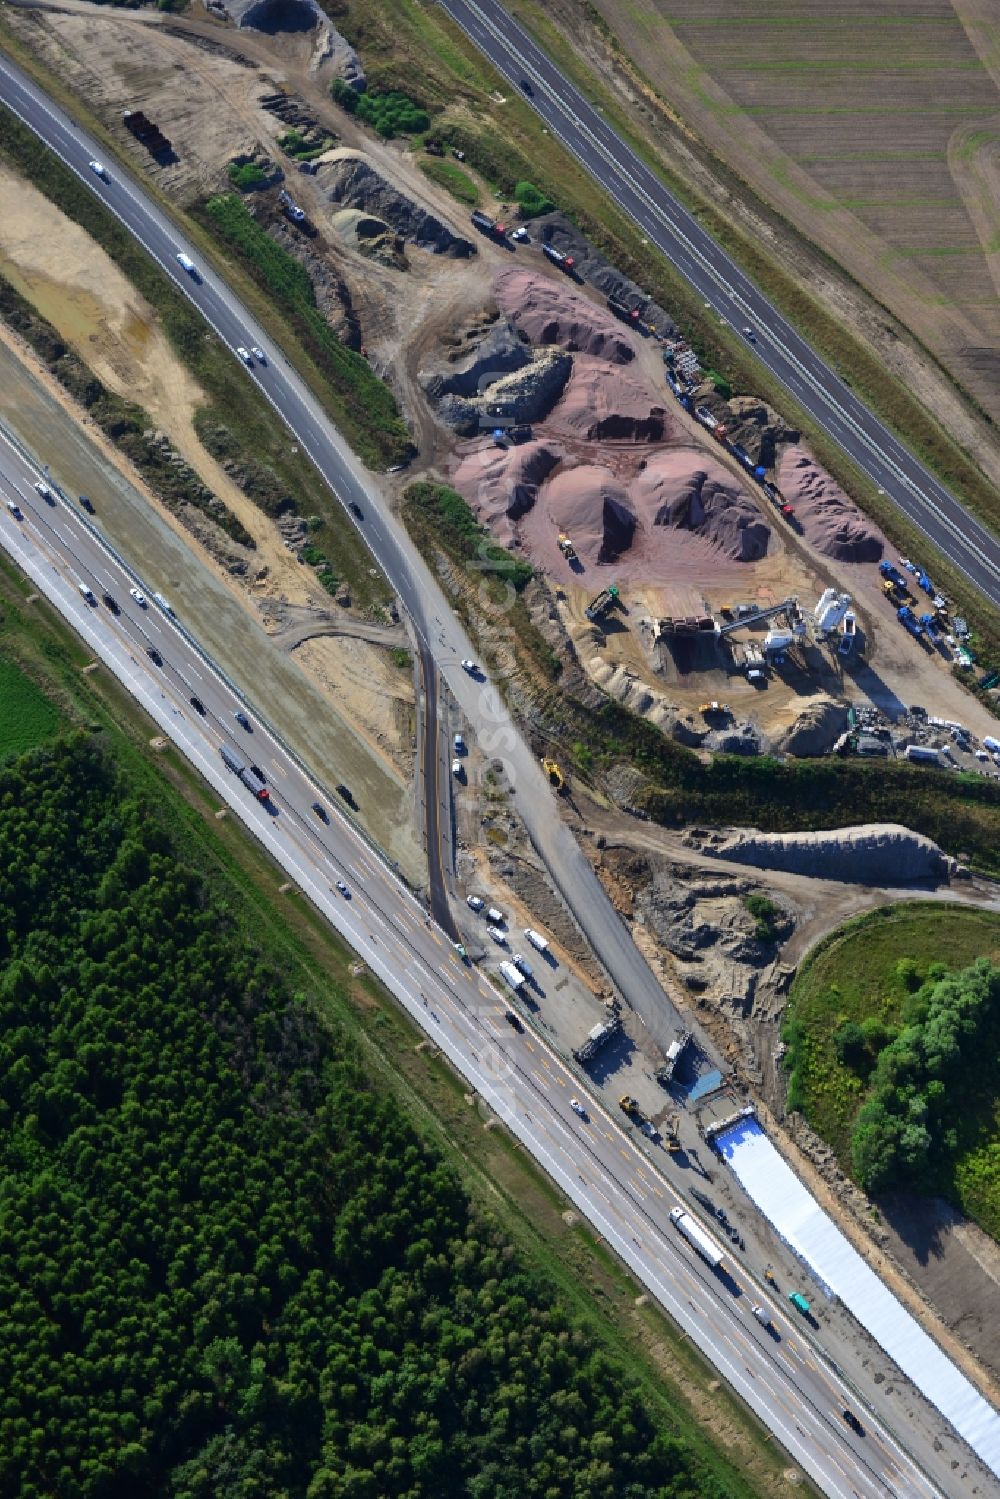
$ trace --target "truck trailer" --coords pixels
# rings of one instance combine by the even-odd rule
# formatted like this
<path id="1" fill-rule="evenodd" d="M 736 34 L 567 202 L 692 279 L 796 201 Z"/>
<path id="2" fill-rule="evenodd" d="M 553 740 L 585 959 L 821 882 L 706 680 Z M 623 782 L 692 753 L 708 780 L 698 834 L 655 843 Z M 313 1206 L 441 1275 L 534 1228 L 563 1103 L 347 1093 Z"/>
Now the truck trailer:
<path id="1" fill-rule="evenodd" d="M 225 764 L 261 802 L 269 802 L 269 791 L 265 781 L 243 759 L 237 751 L 227 744 L 221 744 L 220 749 L 221 758 Z"/>
<path id="2" fill-rule="evenodd" d="M 688 1241 L 700 1257 L 713 1269 L 717 1269 L 722 1265 L 724 1256 L 721 1247 L 698 1223 L 695 1219 L 678 1206 L 671 1211 L 670 1218 L 676 1228 Z"/>

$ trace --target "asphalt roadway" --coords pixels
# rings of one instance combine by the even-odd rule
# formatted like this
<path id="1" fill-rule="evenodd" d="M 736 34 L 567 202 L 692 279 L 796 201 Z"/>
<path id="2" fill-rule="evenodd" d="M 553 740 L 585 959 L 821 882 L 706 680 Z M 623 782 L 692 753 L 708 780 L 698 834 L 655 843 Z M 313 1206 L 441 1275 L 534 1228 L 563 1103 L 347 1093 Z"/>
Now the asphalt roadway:
<path id="1" fill-rule="evenodd" d="M 363 468 L 307 388 L 278 351 L 269 351 L 269 339 L 213 270 L 198 265 L 196 278 L 181 269 L 175 255 L 190 252 L 175 226 L 125 173 L 112 163 L 105 181 L 88 169 L 88 161 L 101 155 L 100 149 L 7 58 L 0 54 L 0 98 L 97 194 L 198 309 L 228 348 L 259 346 L 268 362 L 255 361 L 247 372 L 290 429 L 359 530 L 401 600 L 419 639 L 428 649 L 486 755 L 501 759 L 529 838 L 591 946 L 628 1004 L 641 1016 L 652 1038 L 666 1048 L 683 1027 L 682 1019 L 636 947 L 569 828 L 563 822 L 544 773 L 512 721 L 499 690 L 483 676 L 469 677 L 460 662 L 477 654 L 411 539 L 378 494 L 378 481 Z M 489 627 L 499 642 L 509 630 L 501 613 Z M 707 1054 L 712 1052 L 703 1035 L 695 1033 Z"/>
<path id="2" fill-rule="evenodd" d="M 441 6 L 540 115 L 548 128 L 698 292 L 705 304 L 739 331 L 748 326 L 754 335 L 753 352 L 817 423 L 892 500 L 907 517 L 995 605 L 1000 606 L 1000 544 L 907 449 L 825 363 L 594 108 L 496 0 L 439 0 Z"/>
<path id="3" fill-rule="evenodd" d="M 516 1029 L 504 1018 L 509 1004 L 480 973 L 462 960 L 325 789 L 317 786 L 205 657 L 177 619 L 155 602 L 151 592 L 103 542 L 98 528 L 57 492 L 48 501 L 33 489 L 38 476 L 25 454 L 4 437 L 0 442 L 0 542 L 35 586 L 63 614 L 106 668 L 115 675 L 286 873 L 295 888 L 312 901 L 387 988 L 753 1410 L 824 1493 L 846 1499 L 940 1493 L 853 1392 L 846 1388 L 807 1337 L 728 1254 L 719 1273 L 701 1262 L 669 1222 L 671 1207 L 698 1211 L 603 1110 L 524 1018 Z M 220 746 L 227 744 L 260 769 L 270 789 L 269 804 L 260 803 L 222 763 Z M 840 1414 L 846 1404 L 860 1415 L 866 1434 L 850 1431 Z M 768 1331 L 754 1319 L 749 1308 L 763 1300 L 774 1322 Z M 146 596 L 146 608 L 129 596 L 135 586 Z M 237 711 L 249 717 L 250 731 L 235 721 Z"/>

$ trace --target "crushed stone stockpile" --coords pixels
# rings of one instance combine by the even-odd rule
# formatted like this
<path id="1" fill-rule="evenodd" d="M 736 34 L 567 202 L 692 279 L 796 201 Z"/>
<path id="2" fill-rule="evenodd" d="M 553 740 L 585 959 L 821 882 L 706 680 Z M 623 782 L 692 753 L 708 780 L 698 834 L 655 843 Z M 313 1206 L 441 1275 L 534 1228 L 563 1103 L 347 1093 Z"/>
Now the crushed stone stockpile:
<path id="1" fill-rule="evenodd" d="M 453 258 L 467 258 L 477 253 L 475 245 L 470 241 L 456 235 L 441 221 L 407 197 L 383 177 L 364 158 L 342 149 L 320 163 L 314 180 L 331 203 L 363 211 L 391 226 L 405 241 L 420 248 Z"/>
<path id="2" fill-rule="evenodd" d="M 453 477 L 453 484 L 474 508 L 480 521 L 487 526 L 497 539 L 508 545 L 514 541 L 514 523 L 528 512 L 537 500 L 539 486 L 564 458 L 563 450 L 556 444 L 538 440 L 520 446 L 504 449 L 492 445 L 478 448 L 463 455 Z"/>
<path id="3" fill-rule="evenodd" d="M 495 296 L 501 310 L 533 345 L 556 345 L 569 352 L 589 354 L 617 365 L 630 363 L 635 357 L 636 350 L 632 339 L 613 316 L 562 285 L 530 271 L 513 269 L 498 274 L 494 283 Z"/>
<path id="4" fill-rule="evenodd" d="M 896 824 L 870 824 L 825 831 L 778 834 L 745 831 L 728 838 L 712 839 L 703 850 L 722 859 L 798 874 L 841 881 L 893 885 L 940 882 L 948 877 L 950 862 L 933 841 Z"/>
<path id="5" fill-rule="evenodd" d="M 867 519 L 829 475 L 824 472 L 804 449 L 793 445 L 782 453 L 777 472 L 778 485 L 786 499 L 795 506 L 796 514 L 806 539 L 823 554 L 842 562 L 859 563 L 876 562 L 882 557 L 886 544 L 881 532 Z"/>
<path id="6" fill-rule="evenodd" d="M 676 439 L 680 431 L 668 415 L 666 407 L 641 377 L 628 370 L 592 356 L 579 354 L 573 357 L 573 368 L 561 399 L 550 414 L 549 423 L 554 430 L 576 438 L 599 442 L 656 443 Z"/>
<path id="7" fill-rule="evenodd" d="M 504 450 L 482 441 L 464 452 L 452 480 L 486 526 L 507 545 L 517 540 L 536 563 L 555 576 L 577 577 L 593 568 L 614 566 L 619 580 L 633 575 L 650 582 L 684 576 L 692 569 L 710 572 L 722 565 L 756 559 L 766 553 L 771 533 L 752 500 L 740 490 L 737 479 L 695 449 L 661 451 L 644 464 L 638 476 L 629 482 L 604 463 L 576 464 L 560 443 L 544 438 Z M 577 560 L 569 564 L 556 545 L 560 533 L 571 539 Z"/>
<path id="8" fill-rule="evenodd" d="M 596 465 L 578 465 L 559 474 L 545 486 L 545 511 L 560 533 L 570 535 L 579 558 L 596 565 L 615 563 L 633 544 L 637 522 L 636 513 L 627 491 L 608 468 Z"/>
<path id="9" fill-rule="evenodd" d="M 657 454 L 648 460 L 630 487 L 630 494 L 639 511 L 653 526 L 692 531 L 732 560 L 742 562 L 758 560 L 767 554 L 771 531 L 758 508 L 727 469 L 695 449 L 680 448 Z"/>
<path id="10" fill-rule="evenodd" d="M 614 297 L 639 310 L 642 323 L 653 325 L 660 334 L 670 338 L 678 337 L 678 329 L 670 315 L 650 298 L 644 290 L 609 263 L 577 228 L 557 210 L 532 221 L 531 235 L 538 243 L 549 243 L 557 249 L 574 257 L 576 272 L 582 280 L 591 284 L 608 297 Z"/>

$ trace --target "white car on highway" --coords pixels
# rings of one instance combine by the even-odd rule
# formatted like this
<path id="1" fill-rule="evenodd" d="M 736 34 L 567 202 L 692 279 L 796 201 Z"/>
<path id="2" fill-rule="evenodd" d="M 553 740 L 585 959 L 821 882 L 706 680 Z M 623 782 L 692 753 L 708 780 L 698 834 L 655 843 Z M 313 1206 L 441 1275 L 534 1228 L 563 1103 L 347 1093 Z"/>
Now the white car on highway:
<path id="1" fill-rule="evenodd" d="M 130 595 L 139 607 L 143 609 L 148 607 L 146 598 L 142 592 L 136 586 L 129 589 Z"/>
<path id="2" fill-rule="evenodd" d="M 247 367 L 252 368 L 253 364 L 253 359 L 248 349 L 243 346 L 237 346 L 236 351 L 238 356 Z"/>
<path id="3" fill-rule="evenodd" d="M 104 165 L 98 160 L 94 159 L 89 161 L 88 165 L 91 171 L 105 182 L 109 181 L 108 172 Z"/>
<path id="4" fill-rule="evenodd" d="M 263 365 L 267 365 L 267 359 L 262 349 L 258 346 L 255 345 L 251 347 L 251 354 Z"/>
<path id="5" fill-rule="evenodd" d="M 585 1120 L 588 1118 L 587 1111 L 578 1098 L 570 1098 L 570 1105 L 574 1112 L 581 1118 Z"/>

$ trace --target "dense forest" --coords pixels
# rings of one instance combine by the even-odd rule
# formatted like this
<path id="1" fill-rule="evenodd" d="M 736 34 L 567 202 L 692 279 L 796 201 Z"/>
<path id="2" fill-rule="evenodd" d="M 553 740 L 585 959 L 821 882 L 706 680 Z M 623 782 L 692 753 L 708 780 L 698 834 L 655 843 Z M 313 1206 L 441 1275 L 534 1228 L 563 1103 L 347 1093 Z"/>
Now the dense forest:
<path id="1" fill-rule="evenodd" d="M 8 764 L 0 797 L 0 1133 L 3 1221 L 0 1249 L 0 1495 L 180 1499 L 380 1499 L 384 1496 L 617 1496 L 721 1499 L 722 1486 L 645 1407 L 623 1368 L 599 1351 L 495 1224 L 475 1209 L 452 1173 L 370 1081 L 349 1045 L 319 1022 L 309 1002 L 248 945 L 233 915 L 176 852 L 160 821 L 109 761 L 78 735 Z"/>

